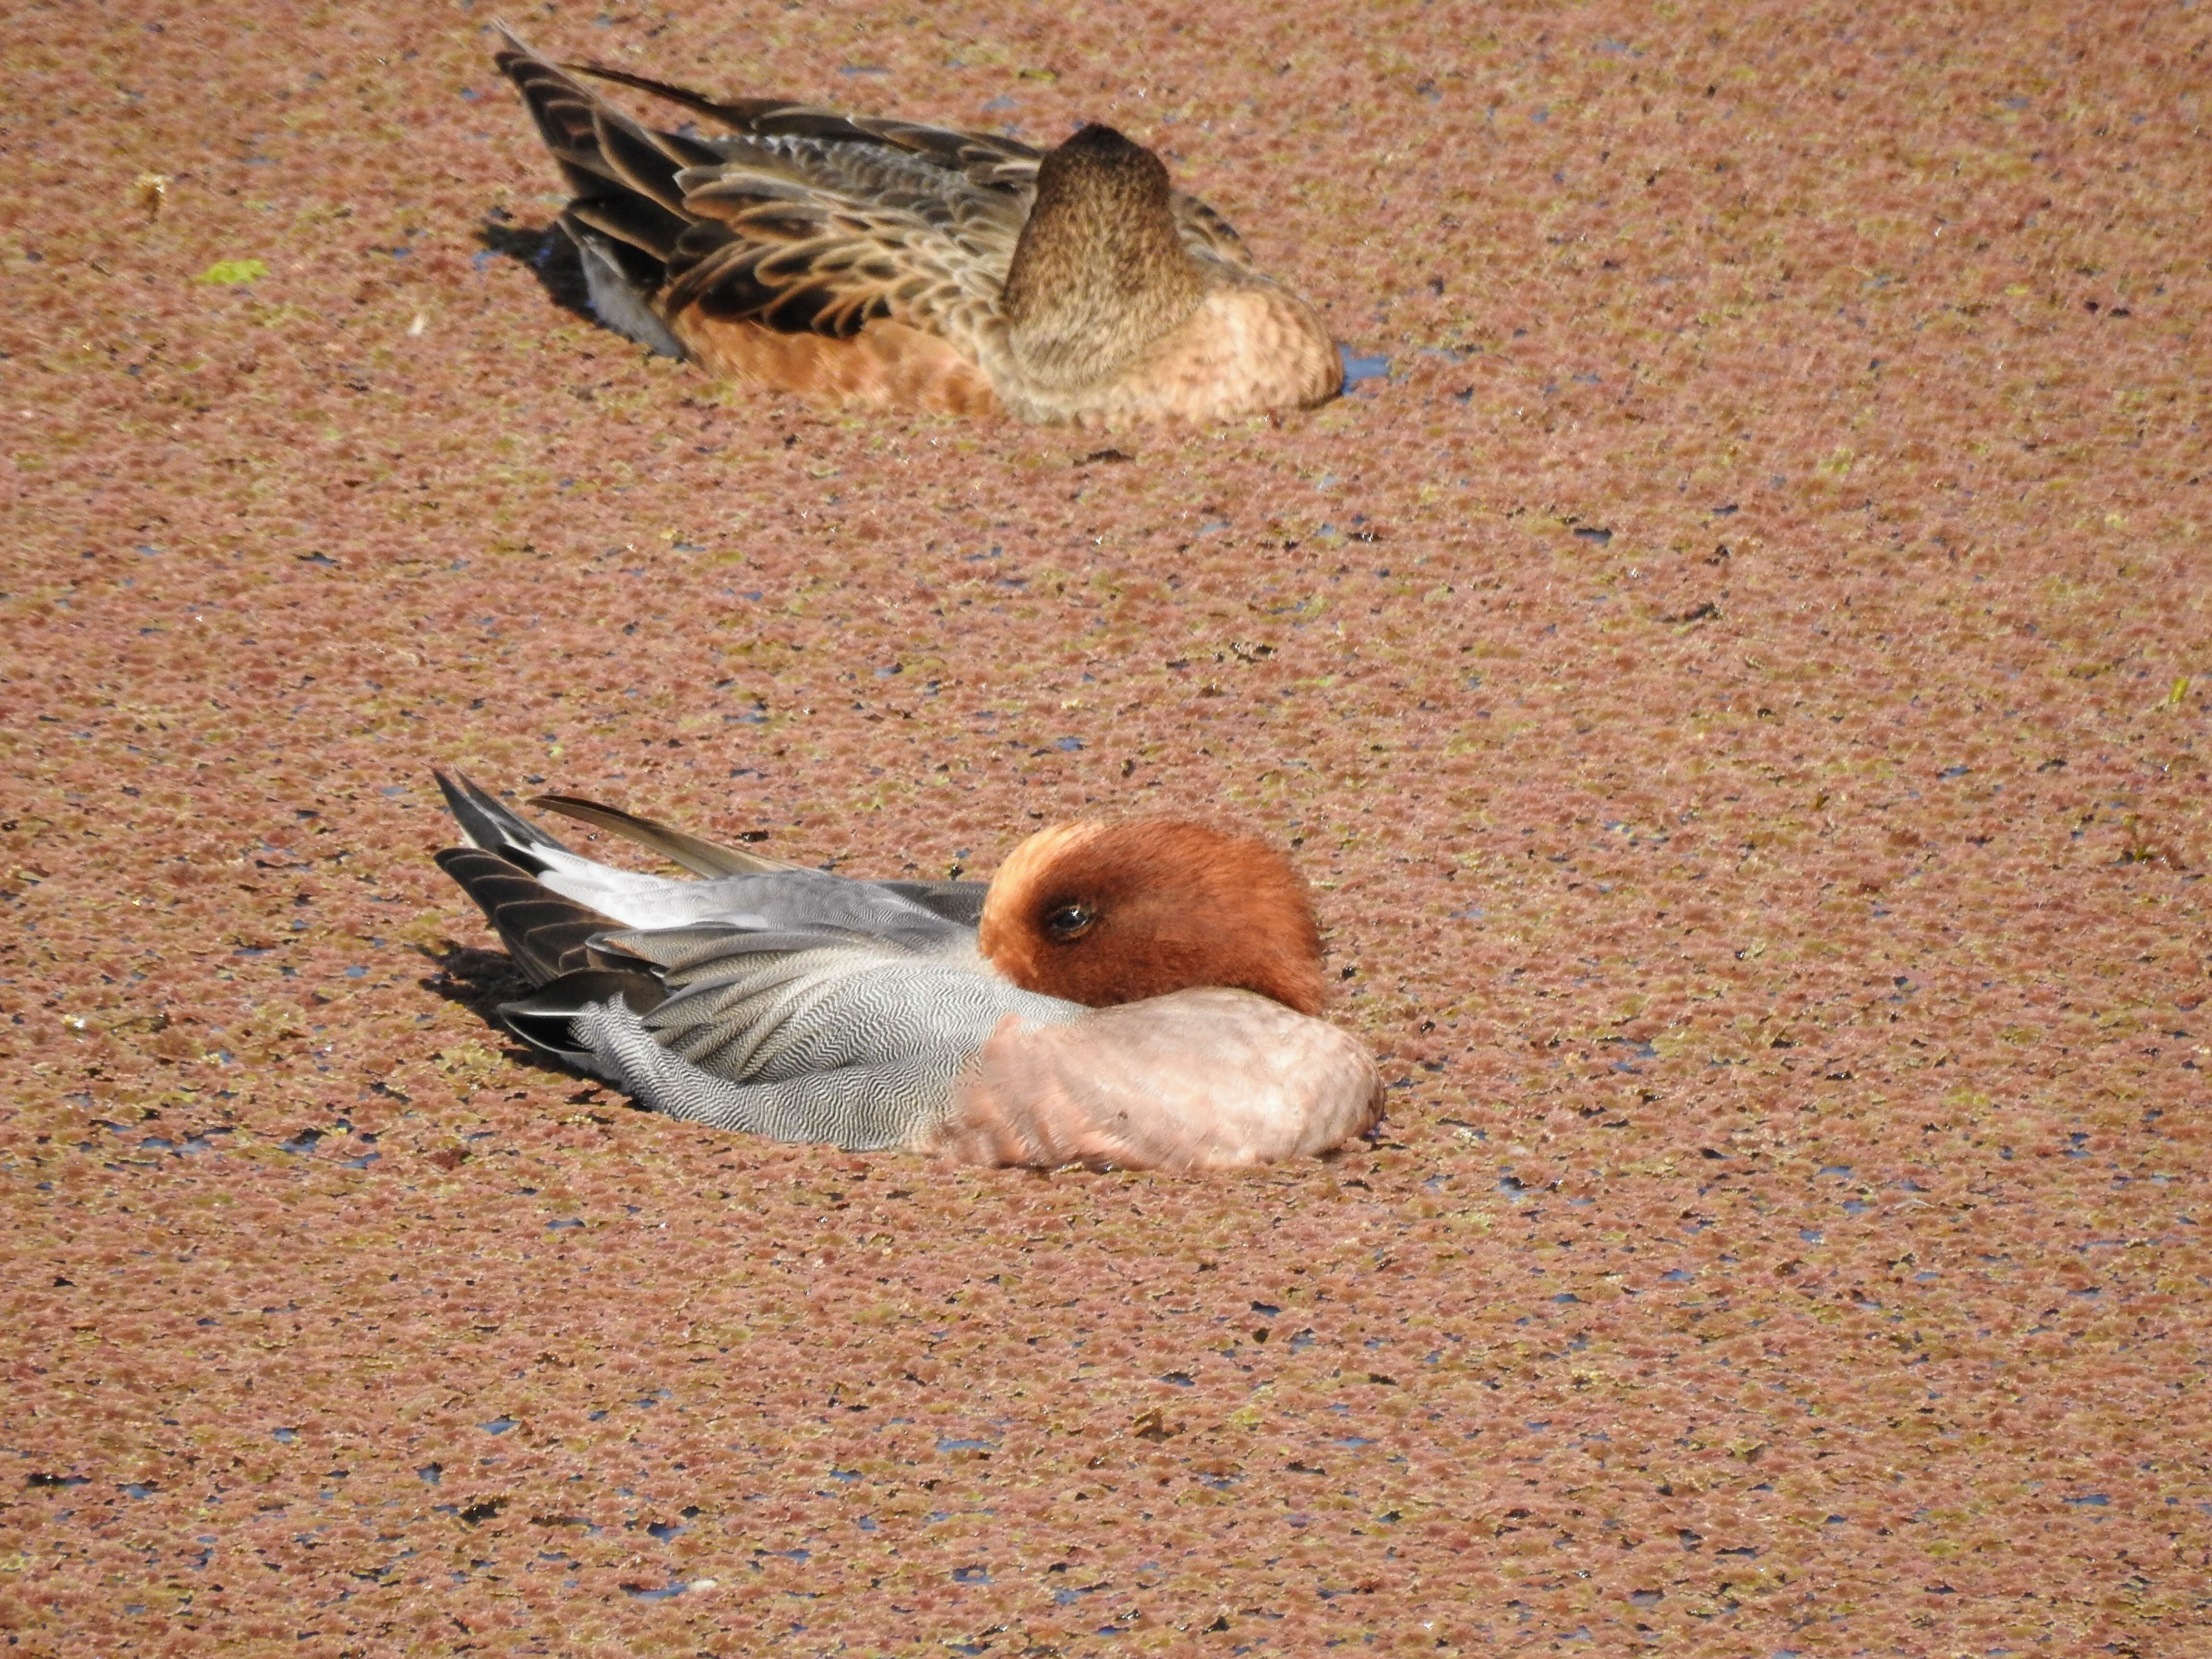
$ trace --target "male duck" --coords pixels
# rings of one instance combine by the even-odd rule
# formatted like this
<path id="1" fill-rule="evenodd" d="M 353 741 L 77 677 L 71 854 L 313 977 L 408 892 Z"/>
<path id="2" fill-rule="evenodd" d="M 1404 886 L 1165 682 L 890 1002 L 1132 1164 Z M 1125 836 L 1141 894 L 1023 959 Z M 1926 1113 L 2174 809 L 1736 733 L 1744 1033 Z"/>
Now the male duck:
<path id="1" fill-rule="evenodd" d="M 471 847 L 439 853 L 437 861 L 477 902 L 537 991 L 500 1012 L 516 1035 L 668 1115 L 789 1140 L 917 1152 L 968 1164 L 1211 1170 L 1322 1152 L 1370 1128 L 1382 1115 L 1382 1090 L 1370 1054 L 1318 1014 L 1324 994 L 1319 939 L 1305 886 L 1281 854 L 1258 839 L 1170 819 L 1059 824 L 1024 841 L 989 883 L 866 881 L 788 866 L 571 796 L 540 796 L 532 803 L 631 838 L 707 878 L 691 881 L 624 872 L 578 855 L 467 780 L 437 776 Z"/>

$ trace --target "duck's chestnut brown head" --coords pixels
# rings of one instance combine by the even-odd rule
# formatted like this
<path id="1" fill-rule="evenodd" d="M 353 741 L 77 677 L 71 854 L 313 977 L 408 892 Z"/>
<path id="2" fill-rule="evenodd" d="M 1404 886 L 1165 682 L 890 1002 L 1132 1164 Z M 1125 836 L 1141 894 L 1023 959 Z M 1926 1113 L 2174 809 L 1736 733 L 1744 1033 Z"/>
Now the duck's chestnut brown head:
<path id="1" fill-rule="evenodd" d="M 1140 819 L 1117 823 L 1074 823 L 1040 830 L 1015 850 L 993 879 L 979 925 L 981 952 L 1012 980 L 1028 989 L 1095 1006 L 1107 1006 L 1206 986 L 1246 988 L 1308 1015 L 1319 1013 L 1325 999 L 1319 934 L 1307 887 L 1282 852 L 1260 839 L 1178 819 Z"/>

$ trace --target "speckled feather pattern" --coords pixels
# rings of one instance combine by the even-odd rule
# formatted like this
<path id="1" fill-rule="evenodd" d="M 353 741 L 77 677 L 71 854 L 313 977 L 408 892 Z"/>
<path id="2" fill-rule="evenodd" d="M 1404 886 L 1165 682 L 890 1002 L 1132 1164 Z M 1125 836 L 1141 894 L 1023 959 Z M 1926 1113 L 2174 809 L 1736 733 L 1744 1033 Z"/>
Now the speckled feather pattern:
<path id="1" fill-rule="evenodd" d="M 575 194 L 561 221 L 580 252 L 595 313 L 610 327 L 719 374 L 793 391 L 817 403 L 1106 424 L 1163 418 L 1217 419 L 1316 404 L 1335 394 L 1342 380 L 1336 349 L 1313 308 L 1256 270 L 1237 233 L 1207 204 L 1170 186 L 1158 159 L 1107 129 L 1089 126 L 1053 153 L 999 137 L 754 97 L 725 101 L 619 70 L 591 76 L 685 109 L 712 125 L 670 131 L 645 126 L 508 33 L 496 54 Z"/>
<path id="2" fill-rule="evenodd" d="M 1312 415 L 1130 434 L 820 414 L 648 355 L 591 321 L 556 218 L 568 198 L 469 15 L 450 7 L 144 4 L 10 9 L 0 486 L 10 523 L 0 604 L 0 1238 L 9 1255 L 0 1623 L 20 1654 L 878 1654 L 1484 1655 L 2191 1654 L 2207 1619 L 2212 991 L 2203 399 L 2212 278 L 2200 15 L 2175 7 L 1587 7 L 728 6 L 532 14 L 533 40 L 652 72 L 1052 142 L 1090 119 L 1144 138 L 1378 372 Z M 980 877 L 1024 826 L 1138 811 L 1231 817 L 1292 849 L 1326 922 L 1334 1019 L 1380 1056 L 1390 1111 L 1373 1147 L 1232 1176 L 989 1171 L 764 1140 L 646 1112 L 507 1038 L 492 1010 L 526 989 L 428 855 L 453 839 L 429 766 L 525 790 L 591 789 L 756 853 L 922 882 Z M 659 867 L 588 825 L 561 834 L 594 859 Z"/>

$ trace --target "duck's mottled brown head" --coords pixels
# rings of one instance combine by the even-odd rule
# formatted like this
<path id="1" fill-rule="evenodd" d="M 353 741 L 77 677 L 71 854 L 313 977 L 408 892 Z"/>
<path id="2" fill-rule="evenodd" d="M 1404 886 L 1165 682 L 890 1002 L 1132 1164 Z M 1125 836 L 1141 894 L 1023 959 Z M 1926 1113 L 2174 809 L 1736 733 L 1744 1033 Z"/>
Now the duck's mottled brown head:
<path id="1" fill-rule="evenodd" d="M 1036 199 L 1007 271 L 1002 302 L 1015 352 L 1032 373 L 1073 384 L 1106 374 L 1185 319 L 1203 296 L 1203 284 L 1175 228 L 1168 170 L 1154 154 L 1108 126 L 1088 125 L 1042 159 L 1038 167 Z"/>
<path id="2" fill-rule="evenodd" d="M 1094 1006 L 1112 1006 L 1208 985 L 1248 989 L 1306 1014 L 1318 1014 L 1325 1000 L 1319 934 L 1307 888 L 1284 854 L 1261 839 L 1179 820 L 1146 819 L 1118 823 L 1075 823 L 1042 830 L 1018 848 L 994 878 L 980 921 L 979 948 L 999 969 L 1024 988 Z"/>

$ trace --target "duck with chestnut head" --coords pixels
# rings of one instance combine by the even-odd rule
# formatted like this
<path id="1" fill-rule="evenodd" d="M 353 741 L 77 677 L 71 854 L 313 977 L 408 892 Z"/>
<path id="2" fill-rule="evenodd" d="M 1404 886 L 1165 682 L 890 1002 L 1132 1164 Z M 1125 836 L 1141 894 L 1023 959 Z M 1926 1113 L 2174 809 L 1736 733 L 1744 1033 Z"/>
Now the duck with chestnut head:
<path id="1" fill-rule="evenodd" d="M 665 1114 L 787 1140 L 910 1151 L 969 1164 L 1207 1170 L 1240 1167 L 1329 1151 L 1380 1120 L 1382 1085 L 1368 1052 L 1323 1018 L 1320 939 L 1306 888 L 1283 854 L 1257 838 L 1167 818 L 1053 825 L 1018 846 L 990 883 L 866 881 L 785 864 L 573 796 L 538 796 L 532 803 L 648 846 L 702 878 L 686 880 L 625 872 L 580 855 L 463 777 L 438 778 L 470 844 L 437 858 L 482 908 L 536 990 L 499 1011 L 515 1035 Z"/>

